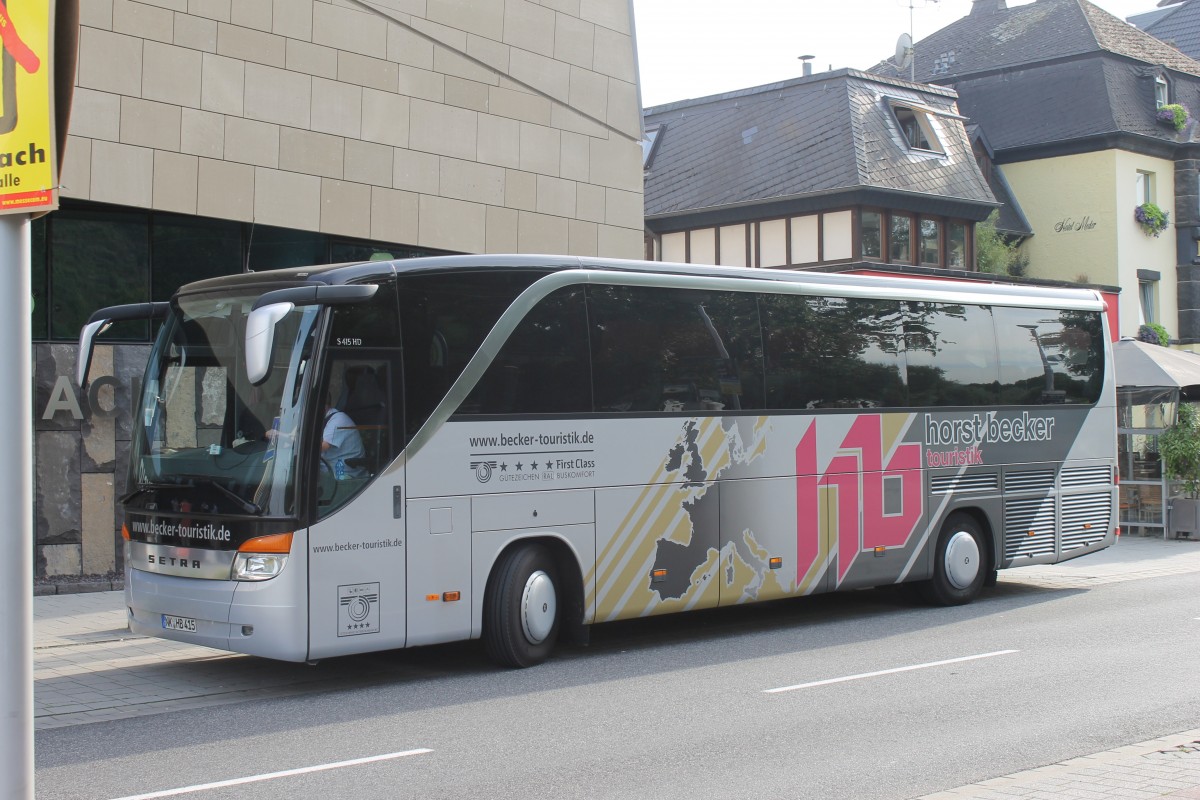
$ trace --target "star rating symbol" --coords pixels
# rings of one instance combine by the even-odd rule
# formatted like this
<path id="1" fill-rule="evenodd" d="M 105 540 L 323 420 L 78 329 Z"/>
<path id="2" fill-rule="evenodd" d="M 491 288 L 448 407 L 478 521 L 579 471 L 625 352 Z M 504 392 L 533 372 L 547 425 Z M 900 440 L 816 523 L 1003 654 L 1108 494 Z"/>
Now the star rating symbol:
<path id="1" fill-rule="evenodd" d="M 502 462 L 499 466 L 500 467 L 500 471 L 502 472 L 506 471 L 507 467 L 507 464 Z"/>
<path id="2" fill-rule="evenodd" d="M 534 461 L 531 465 L 532 470 L 537 470 L 538 468 L 538 463 Z"/>
<path id="3" fill-rule="evenodd" d="M 521 471 L 523 468 L 523 466 L 519 461 L 516 465 L 516 467 L 517 471 Z"/>

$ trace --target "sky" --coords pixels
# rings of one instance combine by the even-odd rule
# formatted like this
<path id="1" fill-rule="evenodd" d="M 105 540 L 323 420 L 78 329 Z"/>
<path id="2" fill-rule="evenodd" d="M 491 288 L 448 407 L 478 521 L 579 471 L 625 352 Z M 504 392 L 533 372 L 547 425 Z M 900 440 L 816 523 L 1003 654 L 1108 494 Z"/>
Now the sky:
<path id="1" fill-rule="evenodd" d="M 866 69 L 894 54 L 899 34 L 910 32 L 916 42 L 968 14 L 973 0 L 634 0 L 635 18 L 643 107 L 725 92 L 798 77 L 802 74 L 801 55 L 813 55 L 813 72 L 844 68 Z M 1156 9 L 1158 0 L 1091 0 L 1094 4 L 1120 18 Z M 1007 0 L 1010 9 L 1032 0 Z"/>

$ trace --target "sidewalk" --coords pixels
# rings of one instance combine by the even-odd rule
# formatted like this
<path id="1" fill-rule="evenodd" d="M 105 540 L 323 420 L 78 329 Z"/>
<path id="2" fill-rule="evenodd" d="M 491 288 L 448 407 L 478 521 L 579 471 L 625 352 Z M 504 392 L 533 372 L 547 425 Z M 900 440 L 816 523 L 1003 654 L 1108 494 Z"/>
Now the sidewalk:
<path id="1" fill-rule="evenodd" d="M 35 728 L 42 729 L 304 692 L 318 676 L 306 665 L 267 661 L 164 640 L 133 636 L 126 628 L 122 591 L 36 596 L 34 600 Z M 1168 798 L 1200 800 L 1200 728 L 925 796 L 919 800 L 1032 800 Z M 1159 539 L 1123 538 L 1110 549 L 1059 565 L 1027 567 L 1000 572 L 1000 581 L 1055 588 L 1082 588 L 1167 575 L 1200 573 L 1200 542 L 1178 542 Z M 343 685 L 370 678 L 358 661 L 353 675 L 344 675 Z M 323 683 L 336 676 L 324 668 L 319 676 Z"/>

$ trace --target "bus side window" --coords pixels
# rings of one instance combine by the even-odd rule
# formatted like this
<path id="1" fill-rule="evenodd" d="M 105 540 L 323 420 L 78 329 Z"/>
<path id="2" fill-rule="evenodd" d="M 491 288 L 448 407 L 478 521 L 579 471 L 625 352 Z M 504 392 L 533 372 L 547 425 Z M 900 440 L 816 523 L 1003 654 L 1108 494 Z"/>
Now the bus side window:
<path id="1" fill-rule="evenodd" d="M 900 341 L 902 311 L 898 301 L 878 300 L 848 300 L 843 298 L 788 295 L 765 295 L 761 298 L 764 344 L 767 362 L 768 405 L 773 409 L 870 408 L 905 405 L 907 398 Z"/>
<path id="2" fill-rule="evenodd" d="M 905 355 L 910 401 L 914 406 L 989 406 L 996 404 L 998 371 L 995 331 L 990 308 L 981 306 L 909 302 L 905 324 Z"/>
<path id="3" fill-rule="evenodd" d="M 997 328 L 1001 331 L 1006 345 L 1001 354 L 1000 403 L 1005 404 L 1093 403 L 1098 399 L 1102 380 L 1101 325 L 1098 313 L 1002 307 L 996 309 Z"/>
<path id="4" fill-rule="evenodd" d="M 480 380 L 458 410 L 458 414 L 524 414 L 587 413 L 591 411 L 591 383 L 584 296 L 582 287 L 569 287 L 555 292 L 543 299 L 520 321 Z"/>
<path id="5" fill-rule="evenodd" d="M 590 288 L 588 313 L 591 329 L 596 411 L 624 412 L 737 410 L 761 407 L 763 387 L 759 325 L 754 295 L 749 294 L 638 287 L 603 286 Z"/>

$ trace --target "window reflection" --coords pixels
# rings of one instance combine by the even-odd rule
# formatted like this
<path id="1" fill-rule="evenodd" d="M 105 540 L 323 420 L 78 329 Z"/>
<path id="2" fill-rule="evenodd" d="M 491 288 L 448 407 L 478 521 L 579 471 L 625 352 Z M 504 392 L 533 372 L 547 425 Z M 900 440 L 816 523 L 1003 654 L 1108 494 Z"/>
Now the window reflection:
<path id="1" fill-rule="evenodd" d="M 856 300 L 767 295 L 762 297 L 763 335 L 768 378 L 767 407 L 775 409 L 864 408 L 903 405 L 906 401 L 899 338 L 902 305 L 897 301 L 875 300 Z"/>
<path id="2" fill-rule="evenodd" d="M 910 400 L 913 405 L 991 405 L 996 403 L 998 370 L 995 337 L 990 308 L 978 306 L 922 303 L 909 303 L 905 327 L 906 358 Z"/>
<path id="3" fill-rule="evenodd" d="M 892 216 L 889 237 L 889 260 L 894 263 L 912 263 L 912 218 L 905 216 Z"/>
<path id="4" fill-rule="evenodd" d="M 939 251 L 940 227 L 939 223 L 935 220 L 923 218 L 920 222 L 921 256 L 921 264 L 938 265 L 940 261 Z"/>
<path id="5" fill-rule="evenodd" d="M 861 216 L 861 236 L 862 258 L 867 259 L 877 259 L 882 258 L 882 233 L 881 214 L 877 212 L 864 211 Z"/>

